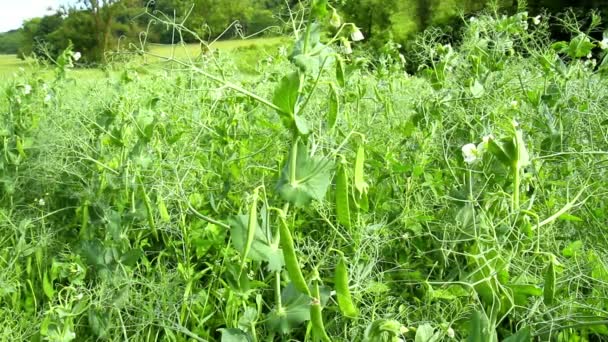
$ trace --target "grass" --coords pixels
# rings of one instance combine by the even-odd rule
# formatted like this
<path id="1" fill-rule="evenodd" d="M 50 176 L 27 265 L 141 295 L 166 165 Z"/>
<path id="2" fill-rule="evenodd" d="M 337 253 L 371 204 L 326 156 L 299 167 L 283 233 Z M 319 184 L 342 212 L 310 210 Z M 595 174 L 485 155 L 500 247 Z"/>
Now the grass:
<path id="1" fill-rule="evenodd" d="M 258 48 L 234 47 L 200 61 L 180 57 L 186 65 L 125 63 L 112 65 L 109 72 L 32 67 L 1 84 L 0 111 L 0 288 L 0 340 L 267 341 L 397 341 L 503 341 L 600 341 L 608 338 L 608 247 L 606 188 L 608 78 L 586 57 L 590 49 L 602 57 L 596 42 L 576 31 L 572 48 L 556 53 L 546 38 L 546 25 L 531 26 L 523 13 L 508 17 L 485 15 L 467 23 L 460 45 L 452 47 L 423 35 L 411 57 L 422 64 L 417 75 L 407 75 L 398 52 L 388 49 L 375 59 L 354 41 L 355 56 L 342 54 L 339 44 L 327 49 L 312 35 L 307 44 L 315 54 L 288 56 L 282 48 L 267 48 L 262 59 Z M 255 59 L 247 78 L 239 59 Z"/>
<path id="2" fill-rule="evenodd" d="M 277 37 L 271 38 L 259 38 L 243 40 L 228 40 L 218 41 L 210 44 L 211 50 L 217 50 L 227 54 L 234 54 L 237 50 L 239 57 L 235 58 L 238 62 L 242 71 L 252 73 L 260 54 L 268 55 L 267 49 L 276 48 L 280 43 L 285 42 L 285 38 Z M 147 56 L 140 62 L 146 65 L 150 63 L 155 64 L 164 61 L 169 58 L 174 58 L 180 60 L 193 60 L 199 58 L 201 54 L 200 44 L 182 44 L 170 45 L 150 44 L 149 51 L 150 56 Z M 20 59 L 15 55 L 0 55 L 0 76 L 5 77 L 10 76 L 21 68 L 28 68 L 28 63 Z M 97 70 L 93 68 L 91 69 L 80 69 L 76 72 L 83 77 L 100 77 L 101 73 Z"/>
<path id="3" fill-rule="evenodd" d="M 16 55 L 0 55 L 0 76 L 5 77 L 17 71 L 21 67 L 26 67 L 27 65 L 23 60 L 18 59 Z"/>

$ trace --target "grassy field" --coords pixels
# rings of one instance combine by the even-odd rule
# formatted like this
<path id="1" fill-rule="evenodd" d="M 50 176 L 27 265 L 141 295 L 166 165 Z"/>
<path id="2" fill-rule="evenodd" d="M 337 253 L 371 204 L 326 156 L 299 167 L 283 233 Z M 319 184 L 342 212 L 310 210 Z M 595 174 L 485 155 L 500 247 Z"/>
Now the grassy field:
<path id="1" fill-rule="evenodd" d="M 608 177 L 605 166 L 608 161 L 608 65 L 603 45 L 581 32 L 572 32 L 572 40 L 553 45 L 547 38 L 547 27 L 522 13 L 511 16 L 480 15 L 466 23 L 457 47 L 425 36 L 407 56 L 417 74 L 407 74 L 399 52 L 388 48 L 375 55 L 353 40 L 354 56 L 337 43 L 320 42 L 322 35 L 301 35 L 303 41 L 248 48 L 249 42 L 217 43 L 222 52 L 191 61 L 197 46 L 180 47 L 174 55 L 187 65 L 129 62 L 111 64 L 105 71 L 33 66 L 0 83 L 0 341 L 334 341 L 338 342 L 537 341 L 606 341 L 608 337 Z M 171 57 L 172 47 L 154 47 L 151 51 Z"/>
<path id="2" fill-rule="evenodd" d="M 26 67 L 27 65 L 23 60 L 18 59 L 16 55 L 0 55 L 0 77 L 6 77 L 17 71 L 19 67 Z"/>
<path id="3" fill-rule="evenodd" d="M 209 44 L 210 50 L 217 50 L 227 54 L 239 51 L 237 60 L 244 71 L 250 71 L 256 63 L 260 56 L 269 56 L 273 53 L 269 49 L 278 47 L 280 43 L 285 42 L 285 38 L 276 37 L 274 38 L 262 38 L 243 40 L 237 40 L 219 41 Z M 201 48 L 199 44 L 164 45 L 151 44 L 148 51 L 149 55 L 139 60 L 142 64 L 157 64 L 164 61 L 169 58 L 174 58 L 180 60 L 194 60 L 201 57 Z M 28 63 L 22 60 L 18 59 L 16 55 L 0 55 L 0 77 L 8 77 L 14 74 L 20 67 L 24 68 L 28 68 Z M 82 69 L 75 72 L 87 76 L 100 76 L 99 72 L 89 69 Z"/>

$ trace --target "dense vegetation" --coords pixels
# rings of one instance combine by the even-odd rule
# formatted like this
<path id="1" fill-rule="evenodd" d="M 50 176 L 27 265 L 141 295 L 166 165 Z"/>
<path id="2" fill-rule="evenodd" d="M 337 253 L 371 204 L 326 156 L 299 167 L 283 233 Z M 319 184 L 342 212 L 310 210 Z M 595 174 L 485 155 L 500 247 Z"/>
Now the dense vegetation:
<path id="1" fill-rule="evenodd" d="M 598 341 L 608 339 L 608 217 L 606 164 L 608 156 L 608 32 L 598 41 L 589 34 L 600 30 L 600 17 L 580 21 L 566 15 L 571 33 L 565 41 L 550 42 L 548 18 L 518 12 L 510 16 L 489 12 L 464 22 L 458 46 L 440 43 L 442 34 L 423 34 L 415 37 L 419 74 L 407 74 L 397 51 L 389 50 L 373 61 L 360 52 L 354 57 L 350 48 L 362 43 L 363 35 L 353 24 L 346 24 L 322 1 L 315 1 L 293 24 L 293 44 L 264 52 L 255 49 L 254 72 L 243 75 L 236 66 L 247 52 L 217 53 L 144 66 L 137 60 L 109 63 L 102 78 L 77 77 L 72 67 L 79 54 L 68 45 L 48 67 L 43 60 L 0 84 L 0 323 L 0 340 L 97 341 L 449 341 Z"/>
<path id="2" fill-rule="evenodd" d="M 0 54 L 15 54 L 18 52 L 20 44 L 22 43 L 21 30 L 12 30 L 4 33 L 0 33 Z"/>

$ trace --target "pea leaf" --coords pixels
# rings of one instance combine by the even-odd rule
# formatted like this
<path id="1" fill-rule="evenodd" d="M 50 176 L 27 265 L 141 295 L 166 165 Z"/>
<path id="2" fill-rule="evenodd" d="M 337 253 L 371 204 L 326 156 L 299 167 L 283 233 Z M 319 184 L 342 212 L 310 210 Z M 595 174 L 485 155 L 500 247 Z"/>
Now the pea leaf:
<path id="1" fill-rule="evenodd" d="M 323 157 L 314 157 L 309 155 L 306 146 L 298 140 L 292 149 L 290 157 L 287 164 L 284 168 L 280 179 L 278 183 L 278 190 L 283 199 L 301 207 L 307 205 L 312 199 L 323 200 L 330 182 L 330 171 L 332 167 L 332 162 Z"/>
<path id="2" fill-rule="evenodd" d="M 273 103 L 274 104 L 281 109 L 280 115 L 284 117 L 292 118 L 295 114 L 297 101 L 299 96 L 300 79 L 297 72 L 293 72 L 282 78 L 274 94 Z"/>
<path id="3" fill-rule="evenodd" d="M 525 327 L 521 329 L 518 332 L 502 341 L 504 342 L 527 342 L 531 341 L 531 336 L 530 329 L 529 327 Z"/>
<path id="4" fill-rule="evenodd" d="M 281 299 L 283 306 L 280 308 L 275 308 L 270 315 L 267 323 L 270 329 L 281 334 L 286 334 L 294 328 L 306 321 L 310 319 L 310 307 L 311 301 L 309 297 L 296 289 L 292 282 L 281 292 Z"/>
<path id="5" fill-rule="evenodd" d="M 235 328 L 232 328 L 228 329 L 217 329 L 222 333 L 221 342 L 251 342 L 252 340 L 250 336 L 245 332 L 240 329 Z"/>
<path id="6" fill-rule="evenodd" d="M 268 262 L 268 270 L 273 272 L 281 270 L 284 264 L 283 252 L 278 246 L 274 246 L 271 242 L 272 238 L 270 230 L 260 229 L 259 224 L 256 228 L 253 242 L 247 256 L 251 260 Z M 229 219 L 230 231 L 234 248 L 239 251 L 243 251 L 244 249 L 247 237 L 248 215 L 236 215 Z"/>
<path id="7" fill-rule="evenodd" d="M 434 342 L 439 341 L 440 337 L 440 332 L 435 332 L 435 330 L 431 325 L 427 323 L 420 326 L 417 329 L 415 337 L 415 342 Z"/>

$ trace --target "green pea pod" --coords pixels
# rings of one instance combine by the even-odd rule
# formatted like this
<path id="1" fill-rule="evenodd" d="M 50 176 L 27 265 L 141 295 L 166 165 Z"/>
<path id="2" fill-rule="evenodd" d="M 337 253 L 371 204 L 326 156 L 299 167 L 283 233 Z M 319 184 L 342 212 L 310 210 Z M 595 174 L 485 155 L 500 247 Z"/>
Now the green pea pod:
<path id="1" fill-rule="evenodd" d="M 368 185 L 364 179 L 364 165 L 365 151 L 362 143 L 358 148 L 356 156 L 355 164 L 354 177 L 354 183 L 355 187 L 360 195 L 367 191 Z"/>
<path id="2" fill-rule="evenodd" d="M 140 184 L 140 187 L 144 202 L 146 209 L 148 223 L 153 235 L 158 240 L 158 236 L 157 229 L 151 202 L 150 198 L 146 192 L 144 184 L 142 179 L 140 175 L 137 175 L 137 178 Z"/>
<path id="3" fill-rule="evenodd" d="M 556 272 L 554 264 L 553 255 L 548 265 L 545 273 L 544 282 L 543 297 L 545 305 L 549 306 L 553 304 L 555 295 L 556 287 Z"/>
<path id="4" fill-rule="evenodd" d="M 345 78 L 344 63 L 342 59 L 343 58 L 338 57 L 337 59 L 336 57 L 336 78 L 338 83 L 340 87 L 345 87 Z"/>
<path id="5" fill-rule="evenodd" d="M 246 259 L 251 249 L 254 240 L 256 229 L 258 224 L 257 217 L 257 209 L 258 193 L 258 189 L 256 188 L 253 195 L 253 200 L 250 208 L 248 220 L 247 234 L 247 238 L 242 255 L 242 259 L 240 267 L 240 272 L 242 272 L 246 263 Z"/>
<path id="6" fill-rule="evenodd" d="M 170 216 L 168 212 L 167 208 L 163 199 L 161 195 L 157 195 L 157 206 L 161 220 L 164 222 L 169 222 L 170 220 Z"/>
<path id="7" fill-rule="evenodd" d="M 333 83 L 331 83 L 330 86 L 329 108 L 328 115 L 328 127 L 329 129 L 333 129 L 337 121 L 337 119 L 339 111 L 339 99 L 337 91 Z"/>
<path id="8" fill-rule="evenodd" d="M 336 208 L 336 214 L 338 222 L 348 228 L 352 227 L 351 226 L 350 208 L 349 199 L 349 192 L 348 177 L 346 169 L 342 164 L 338 170 L 336 176 L 335 204 Z"/>
<path id="9" fill-rule="evenodd" d="M 352 318 L 356 318 L 358 315 L 358 311 L 354 303 L 349 289 L 348 280 L 348 274 L 345 257 L 342 254 L 340 258 L 336 267 L 334 280 L 338 303 L 340 309 L 343 314 L 347 317 Z"/>
<path id="10" fill-rule="evenodd" d="M 280 242 L 283 252 L 286 268 L 290 278 L 296 288 L 301 292 L 309 296 L 310 296 L 310 291 L 302 273 L 297 258 L 292 237 L 284 217 L 280 217 L 281 224 L 279 225 Z"/>
<path id="11" fill-rule="evenodd" d="M 331 338 L 327 334 L 324 324 L 322 313 L 321 301 L 320 292 L 319 288 L 318 281 L 315 281 L 313 288 L 313 303 L 311 304 L 310 311 L 311 320 L 312 328 L 312 333 L 316 340 L 324 342 L 332 342 Z"/>

